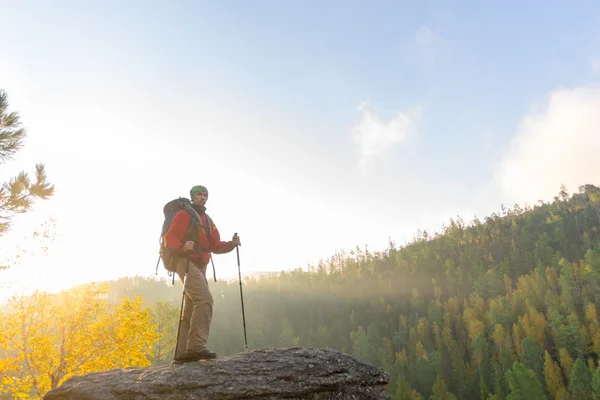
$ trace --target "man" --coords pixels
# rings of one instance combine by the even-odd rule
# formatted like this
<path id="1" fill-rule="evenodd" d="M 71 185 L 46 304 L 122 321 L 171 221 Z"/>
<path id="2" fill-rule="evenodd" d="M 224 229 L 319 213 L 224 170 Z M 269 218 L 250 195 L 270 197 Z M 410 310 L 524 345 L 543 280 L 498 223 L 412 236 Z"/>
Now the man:
<path id="1" fill-rule="evenodd" d="M 235 234 L 230 242 L 221 241 L 219 232 L 214 223 L 209 223 L 205 205 L 208 199 L 208 191 L 206 187 L 199 185 L 193 187 L 190 192 L 192 206 L 199 217 L 201 223 L 196 232 L 186 238 L 188 227 L 191 221 L 190 216 L 185 210 L 178 211 L 174 218 L 170 227 L 164 237 L 166 246 L 174 250 L 177 256 L 173 258 L 171 267 L 176 271 L 184 286 L 184 301 L 179 330 L 179 338 L 174 358 L 175 362 L 190 362 L 206 359 L 216 358 L 216 354 L 207 348 L 207 343 L 213 311 L 213 298 L 210 292 L 206 275 L 206 270 L 212 253 L 221 254 L 230 252 L 241 244 L 239 237 Z M 209 226 L 211 231 L 208 236 Z"/>

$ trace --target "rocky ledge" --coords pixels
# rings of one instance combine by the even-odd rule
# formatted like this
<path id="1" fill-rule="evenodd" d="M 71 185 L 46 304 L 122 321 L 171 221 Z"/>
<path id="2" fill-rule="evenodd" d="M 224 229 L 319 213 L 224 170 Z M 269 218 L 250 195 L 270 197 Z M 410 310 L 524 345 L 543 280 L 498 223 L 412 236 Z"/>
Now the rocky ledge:
<path id="1" fill-rule="evenodd" d="M 49 391 L 43 400 L 113 400 L 228 399 L 286 399 L 290 400 L 313 399 L 361 400 L 366 399 L 390 399 L 390 395 L 384 391 L 389 377 L 382 369 L 359 361 L 355 358 L 332 349 L 321 349 L 296 347 L 283 349 L 261 349 L 209 361 L 142 368 L 115 369 L 70 378 L 59 387 Z"/>

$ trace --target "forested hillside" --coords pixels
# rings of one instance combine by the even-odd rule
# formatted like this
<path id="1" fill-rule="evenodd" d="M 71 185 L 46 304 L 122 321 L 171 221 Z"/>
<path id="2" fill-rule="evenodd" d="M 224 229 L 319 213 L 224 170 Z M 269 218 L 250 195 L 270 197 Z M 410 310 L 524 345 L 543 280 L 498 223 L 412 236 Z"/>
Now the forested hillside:
<path id="1" fill-rule="evenodd" d="M 351 354 L 367 362 L 381 366 L 390 373 L 389 391 L 395 399 L 592 399 L 600 396 L 600 321 L 597 314 L 600 301 L 600 188 L 587 184 L 572 196 L 563 189 L 551 203 L 522 208 L 517 205 L 467 225 L 459 218 L 451 220 L 442 232 L 432 235 L 422 231 L 412 243 L 400 248 L 391 243 L 387 250 L 375 253 L 359 249 L 348 254 L 338 254 L 307 271 L 297 270 L 243 282 L 249 348 L 300 346 L 332 347 Z M 146 278 L 130 278 L 109 282 L 108 300 L 114 302 L 140 295 L 150 307 L 157 334 L 150 361 L 155 364 L 171 362 L 181 296 L 181 284 Z M 209 346 L 220 355 L 242 352 L 244 342 L 238 282 L 209 281 L 215 302 L 213 322 Z"/>
<path id="2" fill-rule="evenodd" d="M 389 389 L 396 399 L 442 399 L 446 398 L 483 399 L 592 398 L 600 393 L 600 372 L 596 373 L 600 348 L 600 322 L 596 313 L 600 302 L 600 188 L 587 184 L 571 197 L 564 187 L 553 202 L 523 209 L 517 205 L 467 225 L 460 218 L 452 219 L 442 232 L 434 235 L 423 232 L 409 245 L 398 249 L 390 242 L 390 248 L 381 253 L 358 250 L 349 254 L 339 254 L 307 271 L 298 270 L 258 280 L 246 280 L 244 290 L 249 348 L 284 346 L 328 346 L 350 353 L 367 362 L 382 366 L 391 374 Z M 237 283 L 211 282 L 215 303 L 215 316 L 209 345 L 221 355 L 242 351 L 243 341 L 239 287 Z M 177 314 L 180 287 L 170 288 L 171 312 Z"/>

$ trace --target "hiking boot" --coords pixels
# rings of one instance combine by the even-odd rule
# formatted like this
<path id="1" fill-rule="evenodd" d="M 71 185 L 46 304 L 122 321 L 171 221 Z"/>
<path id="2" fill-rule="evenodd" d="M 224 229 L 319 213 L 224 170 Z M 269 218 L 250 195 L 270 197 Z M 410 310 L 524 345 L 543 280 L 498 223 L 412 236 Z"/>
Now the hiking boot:
<path id="1" fill-rule="evenodd" d="M 218 356 L 213 352 L 207 349 L 202 351 L 186 353 L 180 357 L 176 357 L 173 361 L 173 363 L 181 363 L 194 362 L 205 359 L 214 359 Z"/>
<path id="2" fill-rule="evenodd" d="M 217 358 L 217 354 L 207 349 L 196 353 L 192 353 L 193 355 L 198 357 L 200 359 L 213 359 Z"/>
<path id="3" fill-rule="evenodd" d="M 193 355 L 194 354 L 186 353 L 181 356 L 173 358 L 173 363 L 176 364 L 180 364 L 185 363 L 198 361 L 199 359 L 198 357 Z"/>

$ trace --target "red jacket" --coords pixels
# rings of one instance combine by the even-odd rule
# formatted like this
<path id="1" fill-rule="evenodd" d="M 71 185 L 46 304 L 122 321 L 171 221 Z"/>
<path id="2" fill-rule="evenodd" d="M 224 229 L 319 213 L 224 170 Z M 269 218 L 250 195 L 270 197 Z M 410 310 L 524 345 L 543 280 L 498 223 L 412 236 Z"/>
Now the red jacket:
<path id="1" fill-rule="evenodd" d="M 203 251 L 201 260 L 199 260 L 199 255 L 196 251 L 190 255 L 190 259 L 197 261 L 205 265 L 209 263 L 210 259 L 210 253 L 220 254 L 227 253 L 233 250 L 235 246 L 232 241 L 221 241 L 219 232 L 213 221 L 211 221 L 212 230 L 209 240 L 202 226 L 198 226 L 198 239 L 197 244 L 203 248 L 208 249 L 208 251 Z M 174 250 L 176 254 L 183 254 L 182 248 L 184 244 L 183 239 L 188 230 L 191 220 L 190 216 L 186 211 L 182 210 L 176 213 L 169 229 L 164 237 L 166 246 Z M 202 225 L 208 226 L 206 214 L 200 214 Z"/>

